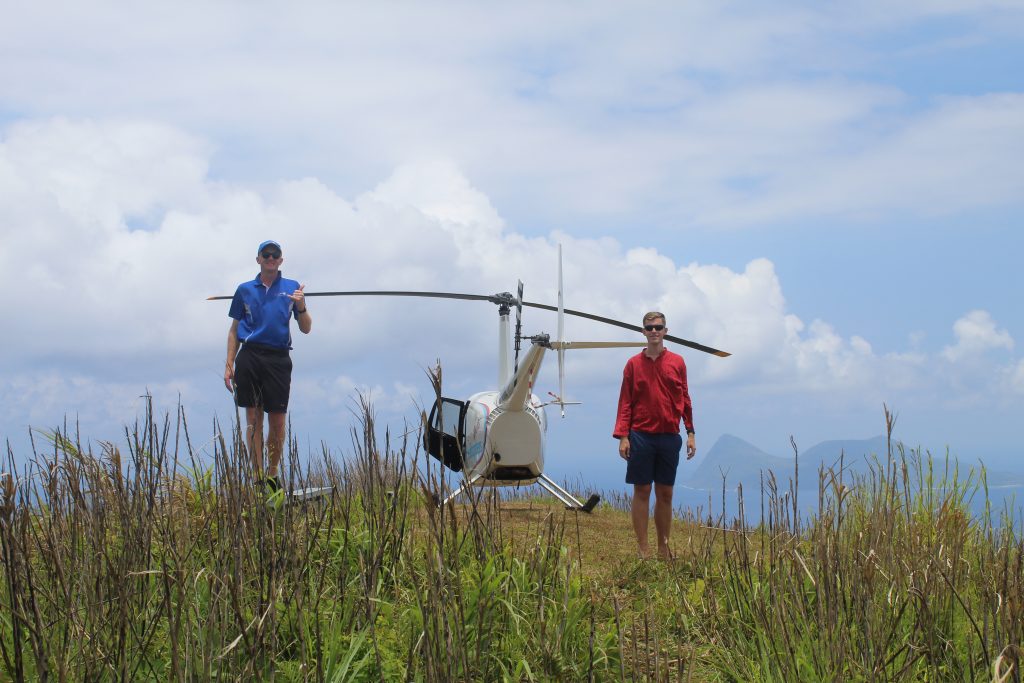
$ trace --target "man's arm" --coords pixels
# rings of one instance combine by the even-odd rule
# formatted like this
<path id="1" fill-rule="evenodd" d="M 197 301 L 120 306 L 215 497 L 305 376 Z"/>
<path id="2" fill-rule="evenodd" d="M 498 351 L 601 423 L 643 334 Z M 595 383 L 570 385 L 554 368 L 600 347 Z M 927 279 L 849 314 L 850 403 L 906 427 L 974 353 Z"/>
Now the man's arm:
<path id="1" fill-rule="evenodd" d="M 687 461 L 695 456 L 696 450 L 692 410 L 692 401 L 688 391 L 687 372 L 684 360 L 681 367 L 681 379 L 683 408 L 682 413 L 682 417 L 687 435 L 686 444 Z"/>
<path id="2" fill-rule="evenodd" d="M 629 442 L 629 435 L 631 423 L 633 380 L 631 363 L 627 363 L 624 369 L 617 410 L 616 422 L 613 433 L 613 437 L 619 439 L 619 456 L 628 460 L 630 447 Z"/>
<path id="3" fill-rule="evenodd" d="M 692 433 L 694 429 L 692 407 L 692 401 L 688 391 L 687 368 L 684 360 L 680 358 L 678 370 L 680 383 L 681 395 L 675 398 L 676 408 L 679 412 L 687 433 Z"/>
<path id="4" fill-rule="evenodd" d="M 227 342 L 227 356 L 225 368 L 224 379 L 225 385 L 228 391 L 233 393 L 232 381 L 234 376 L 234 361 L 238 351 L 239 341 L 238 343 L 237 330 L 239 321 L 233 318 L 229 331 Z"/>

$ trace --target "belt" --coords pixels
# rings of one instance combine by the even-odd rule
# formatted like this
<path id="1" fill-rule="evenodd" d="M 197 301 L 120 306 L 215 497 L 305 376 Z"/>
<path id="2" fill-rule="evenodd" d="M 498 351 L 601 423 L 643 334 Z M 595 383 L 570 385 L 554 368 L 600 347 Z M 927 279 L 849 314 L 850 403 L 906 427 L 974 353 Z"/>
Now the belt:
<path id="1" fill-rule="evenodd" d="M 289 353 L 289 348 L 277 347 L 264 344 L 252 342 L 242 342 L 242 348 L 251 350 L 251 351 L 263 354 L 276 355 L 283 355 L 287 356 Z"/>

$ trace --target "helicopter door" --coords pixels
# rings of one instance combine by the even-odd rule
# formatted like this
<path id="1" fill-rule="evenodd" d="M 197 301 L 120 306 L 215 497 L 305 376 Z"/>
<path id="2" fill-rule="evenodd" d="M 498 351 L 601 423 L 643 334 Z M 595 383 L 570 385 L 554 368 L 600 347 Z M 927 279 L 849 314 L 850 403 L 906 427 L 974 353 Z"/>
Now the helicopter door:
<path id="1" fill-rule="evenodd" d="M 429 455 L 435 458 L 450 469 L 457 472 L 463 470 L 464 425 L 466 402 L 448 398 L 441 398 L 440 402 L 435 402 L 430 414 L 424 436 L 424 445 Z M 440 420 L 437 413 L 440 407 Z"/>

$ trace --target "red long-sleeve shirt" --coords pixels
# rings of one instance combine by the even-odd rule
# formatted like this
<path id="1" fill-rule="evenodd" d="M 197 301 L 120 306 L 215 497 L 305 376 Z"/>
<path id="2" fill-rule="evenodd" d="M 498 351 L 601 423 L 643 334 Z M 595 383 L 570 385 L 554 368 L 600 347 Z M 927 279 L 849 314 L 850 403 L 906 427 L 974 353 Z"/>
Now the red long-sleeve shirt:
<path id="1" fill-rule="evenodd" d="M 665 349 L 656 359 L 649 358 L 644 351 L 630 358 L 624 368 L 616 421 L 613 436 L 620 439 L 632 430 L 650 433 L 680 433 L 680 419 L 682 419 L 688 432 L 693 430 L 692 405 L 688 390 L 685 362 L 681 356 Z"/>

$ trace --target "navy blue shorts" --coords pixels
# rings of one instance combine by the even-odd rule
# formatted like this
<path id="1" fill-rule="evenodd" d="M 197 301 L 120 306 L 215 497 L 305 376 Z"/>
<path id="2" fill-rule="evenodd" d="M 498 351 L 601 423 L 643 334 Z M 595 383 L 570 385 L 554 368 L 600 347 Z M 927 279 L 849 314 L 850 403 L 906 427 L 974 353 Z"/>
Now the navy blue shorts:
<path id="1" fill-rule="evenodd" d="M 683 441 L 680 433 L 664 433 L 656 434 L 631 431 L 629 435 L 630 448 L 625 481 L 630 484 L 647 485 L 654 483 L 670 486 L 674 486 Z"/>
<path id="2" fill-rule="evenodd" d="M 261 408 L 268 413 L 286 413 L 289 400 L 292 362 L 287 349 L 278 349 L 251 344 L 243 344 L 235 360 L 235 397 L 237 406 L 247 408 Z"/>

